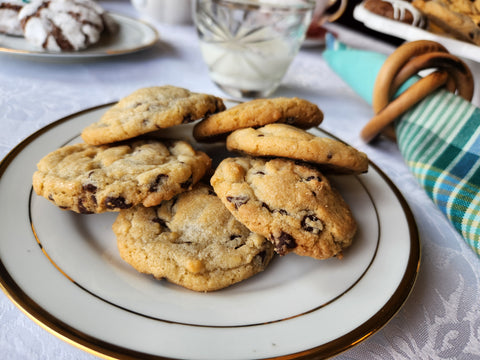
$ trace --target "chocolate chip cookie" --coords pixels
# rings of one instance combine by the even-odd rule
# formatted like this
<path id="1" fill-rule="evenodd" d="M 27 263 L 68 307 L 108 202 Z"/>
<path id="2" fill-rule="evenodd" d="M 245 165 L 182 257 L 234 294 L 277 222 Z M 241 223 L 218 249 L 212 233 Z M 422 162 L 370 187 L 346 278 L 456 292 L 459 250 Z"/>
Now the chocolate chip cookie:
<path id="1" fill-rule="evenodd" d="M 327 178 L 317 170 L 304 164 L 298 164 L 293 161 L 279 158 L 270 160 L 255 158 L 239 157 L 241 158 L 227 158 L 220 163 L 211 179 L 211 184 L 221 200 L 234 216 L 252 231 L 264 236 L 272 242 L 277 253 L 283 255 L 290 252 L 319 259 L 326 259 L 334 256 L 341 257 L 343 249 L 350 245 L 357 229 L 356 223 L 348 206 L 340 195 L 330 184 Z"/>
<path id="2" fill-rule="evenodd" d="M 252 232 L 235 219 L 208 185 L 198 184 L 194 189 L 179 195 L 157 207 L 147 208 L 140 206 L 120 212 L 113 226 L 113 230 L 117 237 L 118 247 L 122 258 L 140 272 L 150 274 L 159 279 L 164 278 L 171 282 L 196 291 L 212 291 L 221 289 L 246 279 L 264 270 L 274 254 L 272 245 L 263 237 Z"/>
<path id="3" fill-rule="evenodd" d="M 33 176 L 33 187 L 36 193 L 46 198 L 61 208 L 85 214 L 121 210 L 140 204 L 147 206 L 158 205 L 161 201 L 170 199 L 175 195 L 189 189 L 202 178 L 211 165 L 211 160 L 205 153 L 196 151 L 187 143 L 183 141 L 162 142 L 151 140 L 143 140 L 122 143 L 114 145 L 93 146 L 82 143 L 63 147 L 45 156 L 37 165 L 38 169 Z"/>
<path id="4" fill-rule="evenodd" d="M 191 92 L 186 89 L 168 85 L 164 86 L 152 87 L 139 89 L 121 100 L 106 112 L 98 121 L 85 128 L 81 134 L 84 141 L 89 144 L 96 145 L 105 144 L 124 140 L 173 126 L 188 123 L 214 113 L 224 110 L 225 106 L 222 100 L 212 95 Z"/>
<path id="5" fill-rule="evenodd" d="M 264 126 L 257 129 L 251 128 L 247 128 L 235 131 L 227 137 L 226 145 L 228 150 L 233 151 L 238 151 L 248 155 L 257 156 L 282 157 L 299 160 L 316 164 L 321 166 L 323 171 L 348 174 L 356 174 L 368 172 L 368 157 L 363 153 L 344 143 L 337 140 L 325 137 L 317 137 L 303 130 L 289 125 L 276 123 Z"/>
<path id="6" fill-rule="evenodd" d="M 282 98 L 264 99 L 257 99 L 239 104 L 227 110 L 211 116 L 207 117 L 195 125 L 193 133 L 196 140 L 205 142 L 221 140 L 227 135 L 235 130 L 250 127 L 257 127 L 276 122 L 292 124 L 300 128 L 309 128 L 319 125 L 323 120 L 323 112 L 314 104 L 306 100 L 297 98 Z"/>

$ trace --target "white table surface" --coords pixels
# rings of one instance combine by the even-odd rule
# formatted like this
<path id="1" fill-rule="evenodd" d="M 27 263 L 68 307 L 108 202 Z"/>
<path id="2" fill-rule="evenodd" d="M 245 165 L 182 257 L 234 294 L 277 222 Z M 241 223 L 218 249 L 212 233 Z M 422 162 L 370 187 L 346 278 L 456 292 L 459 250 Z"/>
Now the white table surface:
<path id="1" fill-rule="evenodd" d="M 410 297 L 400 311 L 383 329 L 336 358 L 339 359 L 480 359 L 480 261 L 467 246 L 419 186 L 404 163 L 395 144 L 385 140 L 368 146 L 359 139 L 359 131 L 372 115 L 372 109 L 332 72 L 322 58 L 322 47 L 303 49 L 294 61 L 281 86 L 273 96 L 298 96 L 318 104 L 325 114 L 323 128 L 363 151 L 386 173 L 406 198 L 415 216 L 420 234 L 422 250 L 421 266 L 416 284 Z M 225 96 L 209 79 L 206 67 L 202 60 L 193 26 L 175 26 L 155 23 L 162 40 L 149 50 L 129 55 L 81 62 L 65 63 L 34 60 L 0 54 L 0 159 L 16 145 L 33 132 L 58 119 L 78 111 L 117 100 L 142 87 L 156 85 L 171 84 L 221 96 Z M 42 328 L 27 317 L 0 291 L 0 358 L 9 360 L 60 359 L 97 359 L 97 357 L 64 342 Z M 341 40 L 349 44 L 388 53 L 394 49 L 390 46 L 333 25 Z M 101 1 L 106 9 L 134 17 L 138 16 L 128 1 Z M 478 64 L 471 64 L 478 75 Z M 478 89 L 474 99 L 478 105 Z"/>

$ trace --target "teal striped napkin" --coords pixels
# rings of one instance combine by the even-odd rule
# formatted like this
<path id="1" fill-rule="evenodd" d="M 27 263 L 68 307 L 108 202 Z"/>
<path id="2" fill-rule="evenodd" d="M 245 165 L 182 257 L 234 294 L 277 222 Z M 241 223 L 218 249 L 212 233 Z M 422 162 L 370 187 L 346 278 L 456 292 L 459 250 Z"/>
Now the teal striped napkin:
<path id="1" fill-rule="evenodd" d="M 400 151 L 411 171 L 432 200 L 445 215 L 475 253 L 480 257 L 480 109 L 463 99 L 441 88 L 429 95 L 397 120 L 395 124 L 395 130 Z M 323 57 L 335 72 L 370 104 L 375 77 L 387 56 L 362 50 L 351 49 L 329 37 Z M 400 92 L 410 85 L 406 85 Z"/>

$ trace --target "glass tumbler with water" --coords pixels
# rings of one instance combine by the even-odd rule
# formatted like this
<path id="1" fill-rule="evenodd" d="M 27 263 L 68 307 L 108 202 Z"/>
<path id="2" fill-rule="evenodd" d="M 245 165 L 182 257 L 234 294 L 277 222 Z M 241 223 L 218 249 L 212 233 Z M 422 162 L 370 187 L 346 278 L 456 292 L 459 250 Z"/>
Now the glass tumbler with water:
<path id="1" fill-rule="evenodd" d="M 231 96 L 252 98 L 257 97 L 266 97 L 276 90 L 295 56 L 298 52 L 312 18 L 312 14 L 315 7 L 315 1 L 298 0 L 196 0 L 194 17 L 200 43 L 202 55 L 208 67 L 211 79 L 225 92 Z"/>

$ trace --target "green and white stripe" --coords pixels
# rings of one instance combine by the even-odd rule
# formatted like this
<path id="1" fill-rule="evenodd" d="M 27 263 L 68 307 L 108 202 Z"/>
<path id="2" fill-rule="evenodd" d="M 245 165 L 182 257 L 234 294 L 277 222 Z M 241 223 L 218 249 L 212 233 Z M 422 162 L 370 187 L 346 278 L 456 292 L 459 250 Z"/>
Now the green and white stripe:
<path id="1" fill-rule="evenodd" d="M 444 213 L 475 252 L 480 256 L 480 110 L 467 101 L 444 90 L 438 90 L 427 97 L 411 110 L 402 116 L 396 124 L 397 138 L 400 150 L 411 170 L 431 198 Z"/>

